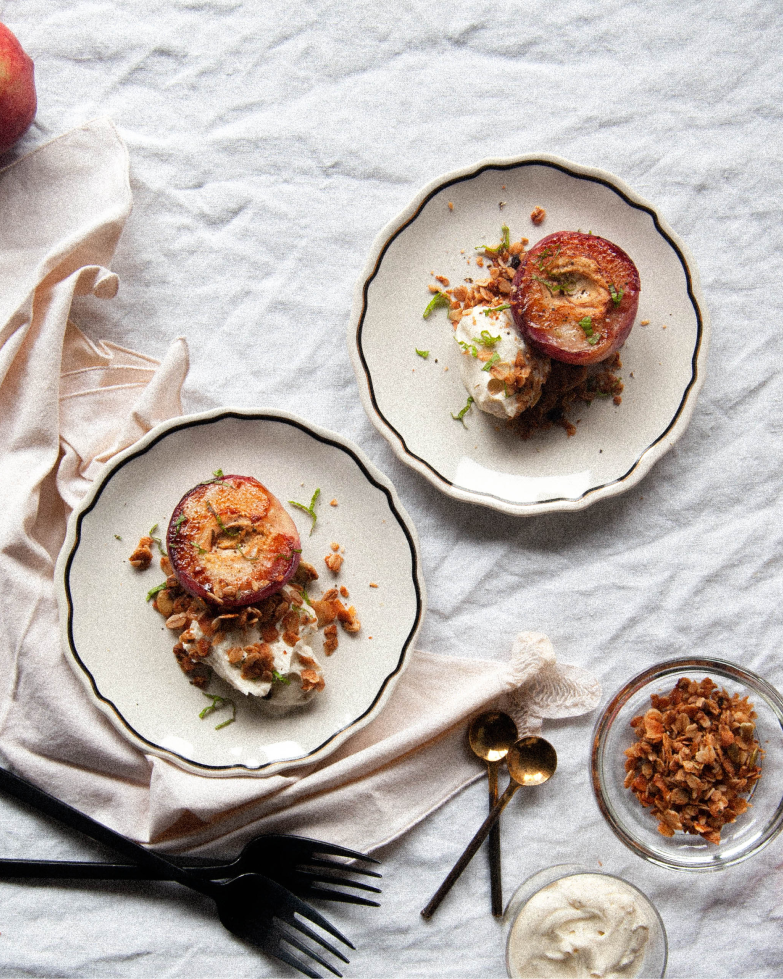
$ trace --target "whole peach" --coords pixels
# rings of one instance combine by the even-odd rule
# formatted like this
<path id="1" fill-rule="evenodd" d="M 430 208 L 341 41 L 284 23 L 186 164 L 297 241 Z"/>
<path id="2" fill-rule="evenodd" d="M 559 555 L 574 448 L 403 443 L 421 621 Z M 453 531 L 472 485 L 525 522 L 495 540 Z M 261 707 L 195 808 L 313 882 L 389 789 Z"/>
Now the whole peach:
<path id="1" fill-rule="evenodd" d="M 8 149 L 28 130 L 36 113 L 37 103 L 34 75 L 34 65 L 32 59 L 27 55 L 14 35 L 6 26 L 0 23 L 0 154 Z"/>

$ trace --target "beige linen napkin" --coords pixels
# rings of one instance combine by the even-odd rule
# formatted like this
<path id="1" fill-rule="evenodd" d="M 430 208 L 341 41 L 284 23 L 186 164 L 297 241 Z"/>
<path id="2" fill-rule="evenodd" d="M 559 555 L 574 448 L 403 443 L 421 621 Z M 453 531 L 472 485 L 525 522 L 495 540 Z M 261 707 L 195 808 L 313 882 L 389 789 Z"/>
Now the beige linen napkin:
<path id="1" fill-rule="evenodd" d="M 97 120 L 63 136 L 0 173 L 0 485 L 5 503 L 0 514 L 0 582 L 5 609 L 0 621 L 0 749 L 11 766 L 56 795 L 136 839 L 171 849 L 233 847 L 260 831 L 291 831 L 369 850 L 395 838 L 485 771 L 466 746 L 466 721 L 482 707 L 502 703 L 516 717 L 521 732 L 539 731 L 544 718 L 577 715 L 595 707 L 601 694 L 597 681 L 579 668 L 559 665 L 546 636 L 522 632 L 505 663 L 449 658 L 417 651 L 383 713 L 321 763 L 264 777 L 213 778 L 192 774 L 131 746 L 92 704 L 60 648 L 53 571 L 69 513 L 104 462 L 160 421 L 181 413 L 180 392 L 189 364 L 185 340 L 175 339 L 162 363 L 108 343 L 92 342 L 68 320 L 73 296 L 89 294 L 111 299 L 118 279 L 107 268 L 131 205 L 126 149 L 110 121 Z"/>

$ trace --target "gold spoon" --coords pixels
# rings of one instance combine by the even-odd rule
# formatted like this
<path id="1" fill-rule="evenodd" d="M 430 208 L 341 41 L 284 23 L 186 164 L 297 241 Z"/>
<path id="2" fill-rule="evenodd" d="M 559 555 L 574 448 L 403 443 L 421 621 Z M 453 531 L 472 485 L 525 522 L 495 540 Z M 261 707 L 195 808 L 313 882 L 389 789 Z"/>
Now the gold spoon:
<path id="1" fill-rule="evenodd" d="M 497 802 L 498 796 L 498 766 L 518 737 L 517 727 L 512 718 L 504 712 L 494 710 L 482 713 L 472 721 L 468 734 L 470 747 L 477 756 L 487 763 L 489 791 L 489 807 L 491 812 Z M 491 883 L 491 902 L 493 915 L 500 918 L 503 912 L 501 857 L 499 820 L 490 829 L 488 842 Z"/>
<path id="2" fill-rule="evenodd" d="M 426 919 L 431 918 L 441 902 L 487 837 L 492 826 L 497 820 L 505 807 L 520 786 L 538 786 L 549 780 L 556 770 L 557 758 L 555 748 L 547 741 L 541 737 L 529 736 L 519 740 L 509 749 L 506 760 L 512 780 L 503 794 L 449 874 L 420 914 Z"/>

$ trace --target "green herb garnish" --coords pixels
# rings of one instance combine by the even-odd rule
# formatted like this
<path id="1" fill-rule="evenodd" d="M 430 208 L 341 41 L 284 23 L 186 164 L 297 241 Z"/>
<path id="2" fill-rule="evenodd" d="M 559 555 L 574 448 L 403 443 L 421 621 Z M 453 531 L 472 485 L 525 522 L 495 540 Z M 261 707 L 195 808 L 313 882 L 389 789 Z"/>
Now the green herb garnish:
<path id="1" fill-rule="evenodd" d="M 281 683 L 285 685 L 289 685 L 291 683 L 291 679 L 281 674 L 276 670 L 273 670 L 272 673 L 274 682 Z"/>
<path id="2" fill-rule="evenodd" d="M 487 316 L 493 313 L 506 310 L 511 308 L 511 304 L 503 304 L 493 307 L 487 307 L 482 311 L 485 316 Z"/>
<path id="3" fill-rule="evenodd" d="M 501 243 L 494 247 L 484 245 L 480 246 L 476 246 L 475 250 L 483 251 L 486 253 L 495 255 L 503 251 L 507 251 L 510 245 L 510 230 L 508 226 L 504 224 L 501 228 L 502 234 L 503 235 Z"/>
<path id="4" fill-rule="evenodd" d="M 221 531 L 230 536 L 238 536 L 240 532 L 239 529 L 233 530 L 226 527 L 219 515 L 210 502 L 208 502 L 206 506 L 207 509 L 215 518 Z"/>
<path id="5" fill-rule="evenodd" d="M 549 279 L 544 279 L 533 274 L 532 278 L 545 286 L 553 296 L 561 293 L 567 296 L 573 294 L 573 283 L 566 281 L 562 282 Z"/>
<path id="6" fill-rule="evenodd" d="M 247 556 L 242 549 L 241 545 L 238 541 L 235 548 L 241 556 L 241 557 L 250 562 L 253 563 L 257 562 L 259 559 L 258 557 L 252 558 Z M 278 556 L 284 556 L 282 555 L 275 555 Z"/>
<path id="7" fill-rule="evenodd" d="M 615 305 L 619 305 L 621 303 L 624 292 L 624 289 L 617 290 L 613 284 L 609 284 L 609 289 L 610 295 L 612 300 Z"/>
<path id="8" fill-rule="evenodd" d="M 153 588 L 147 593 L 146 600 L 148 602 L 158 593 L 163 590 L 167 587 L 167 582 L 162 582 L 164 583 L 158 585 Z"/>
<path id="9" fill-rule="evenodd" d="M 473 397 L 469 395 L 466 405 L 456 414 L 452 413 L 452 418 L 455 420 L 459 420 L 463 425 L 463 427 L 468 427 L 465 425 L 464 418 L 465 414 L 469 411 L 474 401 Z"/>
<path id="10" fill-rule="evenodd" d="M 465 341 L 457 340 L 456 337 L 454 339 L 463 350 L 464 352 L 469 353 L 475 358 L 478 357 L 478 349 L 474 344 L 470 344 Z"/>
<path id="11" fill-rule="evenodd" d="M 429 350 L 420 350 L 417 348 L 415 348 L 415 352 L 422 358 L 426 360 L 428 358 L 429 354 Z"/>
<path id="12" fill-rule="evenodd" d="M 289 499 L 289 504 L 301 510 L 309 515 L 312 521 L 311 525 L 310 534 L 311 536 L 316 524 L 317 518 L 314 508 L 320 494 L 320 488 L 317 488 L 312 497 L 309 506 Z"/>
<path id="13" fill-rule="evenodd" d="M 122 539 L 122 537 L 118 534 L 114 534 L 114 538 L 119 541 L 123 540 Z"/>
<path id="14" fill-rule="evenodd" d="M 423 314 L 423 318 L 428 318 L 431 313 L 437 308 L 443 306 L 447 307 L 450 306 L 450 300 L 447 294 L 443 292 L 437 292 L 433 297 L 425 309 Z"/>
<path id="15" fill-rule="evenodd" d="M 175 532 L 179 533 L 180 528 L 182 524 L 186 518 L 184 514 L 180 514 L 175 524 Z"/>
<path id="16" fill-rule="evenodd" d="M 493 353 L 482 369 L 482 371 L 490 371 L 494 364 L 500 360 L 500 355 L 497 353 Z"/>
<path id="17" fill-rule="evenodd" d="M 199 714 L 199 718 L 203 719 L 213 712 L 220 709 L 225 706 L 230 706 L 232 709 L 232 717 L 221 723 L 215 726 L 215 730 L 220 730 L 236 720 L 236 706 L 232 699 L 216 695 L 211 695 L 202 691 L 204 696 L 213 702 L 204 708 Z"/>
<path id="18" fill-rule="evenodd" d="M 150 528 L 149 535 L 156 544 L 158 548 L 161 555 L 166 557 L 166 552 L 163 546 L 162 541 L 160 537 L 154 535 L 155 530 L 158 528 L 158 524 L 156 523 Z"/>
<path id="19" fill-rule="evenodd" d="M 501 336 L 499 335 L 493 338 L 487 329 L 481 331 L 480 337 L 472 337 L 473 342 L 481 344 L 485 346 L 492 346 L 501 340 Z"/>
<path id="20" fill-rule="evenodd" d="M 198 485 L 208 485 L 215 482 L 219 481 L 225 478 L 222 469 L 218 469 L 213 472 L 213 478 L 205 481 Z"/>
<path id="21" fill-rule="evenodd" d="M 586 316 L 577 323 L 582 329 L 589 344 L 594 345 L 600 340 L 600 334 L 594 331 L 591 317 Z"/>
<path id="22" fill-rule="evenodd" d="M 302 586 L 301 592 L 302 590 L 302 597 L 304 601 L 308 606 L 312 607 L 306 588 Z"/>

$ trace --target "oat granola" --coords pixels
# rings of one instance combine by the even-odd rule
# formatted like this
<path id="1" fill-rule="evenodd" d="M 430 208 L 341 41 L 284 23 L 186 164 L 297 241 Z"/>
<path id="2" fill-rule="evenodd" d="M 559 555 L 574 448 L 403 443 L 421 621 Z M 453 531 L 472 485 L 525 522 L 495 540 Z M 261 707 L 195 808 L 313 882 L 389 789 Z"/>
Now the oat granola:
<path id="1" fill-rule="evenodd" d="M 627 750 L 625 785 L 658 820 L 658 831 L 669 838 L 678 831 L 701 836 L 710 843 L 719 844 L 722 826 L 733 822 L 750 807 L 747 797 L 762 774 L 759 762 L 762 753 L 755 735 L 755 711 L 747 696 L 730 694 L 707 677 L 699 682 L 683 677 L 667 696 L 651 695 L 651 708 L 629 722 L 640 740 Z"/>

